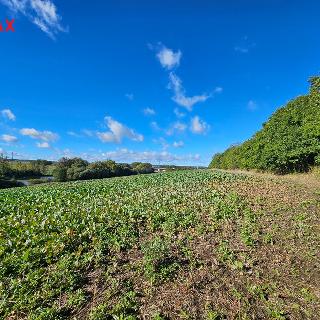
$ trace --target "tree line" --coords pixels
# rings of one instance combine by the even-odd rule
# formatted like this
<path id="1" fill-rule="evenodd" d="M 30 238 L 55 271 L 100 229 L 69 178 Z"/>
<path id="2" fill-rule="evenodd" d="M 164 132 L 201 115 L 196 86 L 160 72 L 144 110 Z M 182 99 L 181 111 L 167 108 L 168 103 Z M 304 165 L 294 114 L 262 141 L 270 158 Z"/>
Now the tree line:
<path id="1" fill-rule="evenodd" d="M 27 180 L 31 184 L 35 184 L 47 182 L 49 181 L 45 179 L 38 179 L 41 177 L 53 177 L 55 181 L 67 181 L 82 180 L 97 179 L 131 175 L 152 173 L 155 172 L 151 163 L 133 162 L 132 164 L 118 163 L 112 160 L 100 161 L 90 163 L 87 161 L 80 158 L 62 158 L 56 162 L 44 160 L 16 161 L 13 161 L 5 159 L 0 159 L 0 189 L 10 187 L 23 186 L 16 180 Z"/>
<path id="2" fill-rule="evenodd" d="M 0 159 L 0 178 L 13 179 L 20 179 L 37 178 L 42 176 L 51 175 L 53 166 L 53 162 L 45 160 L 23 161 L 13 161 L 5 159 Z"/>
<path id="3" fill-rule="evenodd" d="M 289 102 L 283 107 L 277 110 L 263 126 L 252 138 L 237 146 L 232 146 L 222 153 L 215 154 L 210 164 L 210 168 L 235 169 L 255 169 L 263 171 L 269 171 L 281 174 L 293 172 L 307 172 L 311 167 L 320 165 L 320 77 L 313 77 L 309 79 L 310 85 L 310 89 L 307 95 L 297 97 Z"/>
<path id="4" fill-rule="evenodd" d="M 116 162 L 111 160 L 101 161 L 90 163 L 87 161 L 80 158 L 62 158 L 57 162 L 53 171 L 54 181 L 65 181 L 80 180 L 97 179 L 131 175 L 153 173 L 154 171 L 152 164 L 148 163 L 135 162 L 131 164 L 116 163 Z"/>

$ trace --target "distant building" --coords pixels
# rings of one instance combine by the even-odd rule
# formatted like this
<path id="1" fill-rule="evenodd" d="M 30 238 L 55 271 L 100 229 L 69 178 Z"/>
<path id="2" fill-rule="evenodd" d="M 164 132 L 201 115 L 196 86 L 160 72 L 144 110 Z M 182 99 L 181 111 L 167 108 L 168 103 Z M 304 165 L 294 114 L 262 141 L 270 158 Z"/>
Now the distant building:
<path id="1" fill-rule="evenodd" d="M 161 167 L 157 167 L 153 169 L 155 170 L 154 171 L 155 173 L 166 172 L 167 168 Z"/>

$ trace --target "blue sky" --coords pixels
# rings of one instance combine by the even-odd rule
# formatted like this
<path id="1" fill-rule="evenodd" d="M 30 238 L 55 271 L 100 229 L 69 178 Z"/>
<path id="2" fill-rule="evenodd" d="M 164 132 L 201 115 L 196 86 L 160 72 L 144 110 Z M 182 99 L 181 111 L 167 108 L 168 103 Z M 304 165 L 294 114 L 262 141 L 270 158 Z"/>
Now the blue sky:
<path id="1" fill-rule="evenodd" d="M 207 165 L 214 153 L 222 151 L 232 144 L 241 142 L 252 136 L 276 109 L 292 98 L 308 91 L 308 77 L 319 74 L 320 66 L 319 17 L 320 1 L 271 0 L 197 1 L 124 1 L 0 0 L 0 23 L 6 29 L 6 19 L 14 19 L 14 32 L 0 32 L 0 152 L 10 154 L 14 151 L 15 157 L 57 159 L 63 156 L 80 156 L 91 161 L 110 158 L 120 162 L 144 161 L 166 163 Z"/>

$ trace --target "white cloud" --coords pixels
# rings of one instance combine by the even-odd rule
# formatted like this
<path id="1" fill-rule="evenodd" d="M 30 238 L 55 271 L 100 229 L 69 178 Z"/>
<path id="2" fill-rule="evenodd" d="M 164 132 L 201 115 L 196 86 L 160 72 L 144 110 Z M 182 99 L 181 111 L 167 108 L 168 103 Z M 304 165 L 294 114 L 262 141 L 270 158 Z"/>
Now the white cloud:
<path id="1" fill-rule="evenodd" d="M 54 133 L 50 131 L 39 131 L 33 128 L 24 128 L 20 130 L 20 133 L 25 136 L 28 136 L 34 139 L 41 140 L 47 142 L 52 142 L 56 141 L 59 137 L 58 134 Z"/>
<path id="2" fill-rule="evenodd" d="M 173 98 L 172 99 L 179 105 L 186 108 L 188 111 L 192 111 L 193 106 L 198 103 L 206 101 L 211 96 L 207 94 L 197 95 L 191 97 L 187 97 L 185 93 L 185 89 L 183 88 L 181 79 L 174 73 L 170 71 L 169 78 L 170 82 L 169 83 L 169 88 L 173 90 L 174 94 Z"/>
<path id="3" fill-rule="evenodd" d="M 132 163 L 130 162 L 138 161 L 156 163 L 160 162 L 165 163 L 171 162 L 188 163 L 193 163 L 200 160 L 200 156 L 201 155 L 197 154 L 176 155 L 165 151 L 158 152 L 154 151 L 134 151 L 130 150 L 123 148 L 125 149 L 117 149 L 119 150 L 105 152 L 101 154 L 103 158 L 111 159 L 118 162 L 127 162 Z"/>
<path id="4" fill-rule="evenodd" d="M 150 124 L 151 128 L 157 131 L 161 130 L 161 129 L 156 121 L 152 121 Z"/>
<path id="5" fill-rule="evenodd" d="M 67 134 L 74 137 L 78 137 L 78 138 L 82 137 L 82 135 L 77 133 L 73 131 L 68 131 Z"/>
<path id="6" fill-rule="evenodd" d="M 176 52 L 162 45 L 159 51 L 156 55 L 159 60 L 159 61 L 162 66 L 163 67 L 169 70 L 173 69 L 175 66 L 179 66 L 182 54 L 180 50 Z"/>
<path id="7" fill-rule="evenodd" d="M 182 141 L 176 141 L 173 143 L 173 147 L 177 148 L 182 147 L 184 146 L 184 142 Z"/>
<path id="8" fill-rule="evenodd" d="M 37 147 L 42 148 L 50 148 L 50 144 L 47 142 L 38 142 L 37 145 Z"/>
<path id="9" fill-rule="evenodd" d="M 166 134 L 168 135 L 172 135 L 176 132 L 180 133 L 184 132 L 187 128 L 187 125 L 185 123 L 178 121 L 176 121 L 176 122 L 172 124 L 169 128 L 169 129 L 166 130 Z"/>
<path id="10" fill-rule="evenodd" d="M 255 101 L 251 100 L 250 99 L 247 105 L 247 108 L 251 111 L 255 111 L 258 107 L 257 103 Z"/>
<path id="11" fill-rule="evenodd" d="M 71 150 L 67 149 L 63 150 L 55 149 L 55 153 L 48 155 L 48 159 L 52 160 L 56 160 L 64 156 L 69 158 L 76 157 L 80 157 L 91 162 L 92 161 L 99 161 L 109 159 L 111 159 L 117 162 L 127 163 L 131 163 L 135 161 L 148 162 L 155 164 L 165 164 L 194 165 L 206 165 L 209 160 L 208 159 L 204 159 L 198 154 L 174 154 L 169 152 L 165 150 L 159 151 L 148 150 L 142 151 L 136 151 L 125 148 L 118 148 L 114 150 L 103 151 L 99 150 L 91 149 L 85 152 L 77 153 Z M 24 158 L 33 159 L 37 159 L 37 156 L 30 156 L 30 155 Z"/>
<path id="12" fill-rule="evenodd" d="M 2 134 L 4 135 L 1 135 L 0 140 L 8 143 L 13 143 L 18 141 L 18 138 L 14 136 L 6 134 Z"/>
<path id="13" fill-rule="evenodd" d="M 234 49 L 235 51 L 240 53 L 245 54 L 249 53 L 250 50 L 256 46 L 257 45 L 253 42 L 251 42 L 247 36 L 246 36 L 242 38 L 239 44 L 234 47 Z"/>
<path id="14" fill-rule="evenodd" d="M 13 13 L 17 14 L 21 14 L 27 17 L 30 21 L 36 25 L 44 32 L 53 39 L 60 32 L 65 32 L 66 30 L 61 23 L 61 18 L 57 11 L 55 4 L 50 0 L 0 0 L 0 2 L 9 8 Z"/>
<path id="15" fill-rule="evenodd" d="M 134 100 L 134 95 L 132 93 L 128 93 L 124 95 L 126 96 L 126 98 L 131 101 Z"/>
<path id="16" fill-rule="evenodd" d="M 190 129 L 193 133 L 198 134 L 203 134 L 207 132 L 210 128 L 210 126 L 204 121 L 199 118 L 199 116 L 196 116 L 191 119 Z"/>
<path id="17" fill-rule="evenodd" d="M 97 136 L 102 142 L 106 142 L 121 143 L 124 137 L 134 141 L 138 141 L 140 142 L 144 140 L 144 139 L 143 135 L 137 133 L 132 129 L 129 128 L 117 121 L 108 116 L 105 119 L 107 125 L 110 131 L 106 132 L 97 132 Z"/>
<path id="18" fill-rule="evenodd" d="M 215 88 L 212 93 L 208 94 L 204 93 L 200 95 L 191 96 L 191 97 L 186 96 L 186 92 L 182 84 L 182 81 L 172 70 L 169 74 L 169 83 L 168 87 L 175 93 L 171 100 L 175 101 L 179 105 L 186 108 L 188 111 L 192 111 L 194 105 L 200 102 L 204 102 L 214 94 L 221 93 L 223 89 L 220 87 Z M 180 50 L 176 52 L 166 47 L 160 43 L 159 46 L 157 55 L 156 55 L 160 62 L 163 67 L 168 70 L 171 70 L 175 67 L 179 66 L 182 54 Z M 178 117 L 182 117 L 184 115 L 176 109 L 175 112 Z M 155 48 L 151 45 L 149 45 L 150 50 Z"/>
<path id="19" fill-rule="evenodd" d="M 186 127 L 187 127 L 186 124 L 185 124 L 181 122 L 178 121 L 174 123 L 173 128 L 179 131 L 185 131 Z"/>
<path id="20" fill-rule="evenodd" d="M 7 119 L 13 121 L 17 120 L 16 119 L 16 117 L 10 109 L 3 109 L 1 112 L 2 116 Z"/>
<path id="21" fill-rule="evenodd" d="M 216 87 L 213 92 L 216 93 L 222 93 L 223 92 L 223 88 L 221 87 Z"/>
<path id="22" fill-rule="evenodd" d="M 249 48 L 245 47 L 236 46 L 234 49 L 236 51 L 244 54 L 249 52 Z"/>
<path id="23" fill-rule="evenodd" d="M 82 131 L 86 136 L 91 137 L 95 136 L 95 132 L 91 130 L 85 129 L 82 130 Z"/>
<path id="24" fill-rule="evenodd" d="M 160 144 L 163 150 L 167 150 L 168 149 L 170 145 L 167 142 L 163 137 L 158 138 L 160 139 L 154 139 L 153 142 L 157 144 Z"/>
<path id="25" fill-rule="evenodd" d="M 185 116 L 185 113 L 181 112 L 180 112 L 178 108 L 175 108 L 174 111 L 175 115 L 179 118 L 181 118 Z"/>
<path id="26" fill-rule="evenodd" d="M 154 109 L 148 107 L 144 109 L 143 112 L 145 115 L 155 115 L 156 113 Z"/>

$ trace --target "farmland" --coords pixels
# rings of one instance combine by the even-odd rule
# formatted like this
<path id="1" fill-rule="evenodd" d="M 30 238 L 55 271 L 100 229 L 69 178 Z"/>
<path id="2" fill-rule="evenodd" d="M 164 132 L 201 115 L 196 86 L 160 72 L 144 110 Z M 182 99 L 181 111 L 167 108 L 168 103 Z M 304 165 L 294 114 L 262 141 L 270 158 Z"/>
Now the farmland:
<path id="1" fill-rule="evenodd" d="M 320 221 L 320 187 L 317 178 L 300 179 L 209 170 L 195 170 L 87 181 L 79 181 L 4 190 L 0 192 L 0 319 L 7 319 L 174 319 L 320 319 L 320 263 Z"/>

